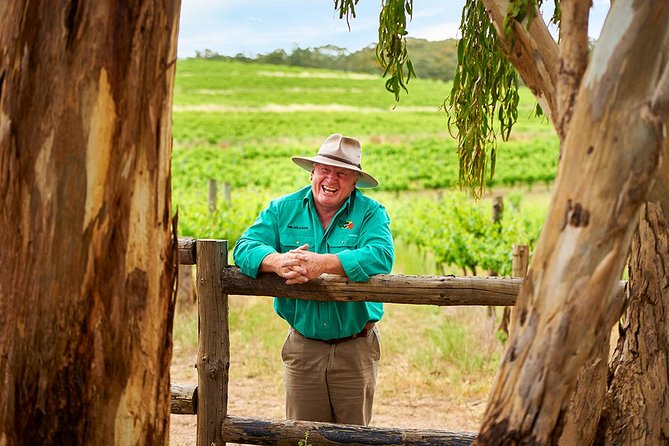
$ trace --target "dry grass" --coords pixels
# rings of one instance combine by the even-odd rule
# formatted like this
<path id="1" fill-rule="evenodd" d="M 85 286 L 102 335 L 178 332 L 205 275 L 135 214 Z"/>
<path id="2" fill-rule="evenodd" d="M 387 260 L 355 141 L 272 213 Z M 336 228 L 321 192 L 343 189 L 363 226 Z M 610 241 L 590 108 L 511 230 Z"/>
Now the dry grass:
<path id="1" fill-rule="evenodd" d="M 476 431 L 502 351 L 501 344 L 496 340 L 493 326 L 483 308 L 448 308 L 387 304 L 384 319 L 380 325 L 382 340 L 382 356 L 376 396 L 374 425 Z M 279 352 L 289 327 L 273 312 L 271 297 L 230 296 L 231 357 L 229 399 L 229 414 L 261 418 L 283 418 L 283 370 Z M 172 382 L 196 384 L 197 377 L 194 367 L 197 349 L 195 336 L 197 320 L 194 310 L 178 312 L 175 324 L 175 345 L 172 372 Z"/>

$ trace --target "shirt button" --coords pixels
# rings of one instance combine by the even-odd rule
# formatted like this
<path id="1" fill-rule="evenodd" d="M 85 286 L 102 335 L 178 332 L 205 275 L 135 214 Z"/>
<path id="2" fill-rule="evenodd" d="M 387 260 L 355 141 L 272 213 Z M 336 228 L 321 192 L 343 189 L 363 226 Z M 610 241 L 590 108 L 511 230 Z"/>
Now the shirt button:
<path id="1" fill-rule="evenodd" d="M 324 322 L 323 325 L 325 328 L 327 326 L 327 322 Z"/>
<path id="2" fill-rule="evenodd" d="M 341 244 L 344 244 L 344 241 L 342 239 Z"/>

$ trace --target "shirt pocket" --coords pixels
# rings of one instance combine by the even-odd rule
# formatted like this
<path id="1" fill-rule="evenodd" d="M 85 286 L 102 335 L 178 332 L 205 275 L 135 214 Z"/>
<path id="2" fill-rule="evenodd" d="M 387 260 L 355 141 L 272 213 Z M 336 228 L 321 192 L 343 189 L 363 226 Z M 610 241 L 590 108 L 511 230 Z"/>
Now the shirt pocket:
<path id="1" fill-rule="evenodd" d="M 353 250 L 357 248 L 358 240 L 357 234 L 346 234 L 336 237 L 330 237 L 327 242 L 328 246 L 328 253 L 336 253 L 341 252 L 347 250 Z"/>
<path id="2" fill-rule="evenodd" d="M 297 248 L 305 244 L 309 244 L 309 250 L 313 252 L 314 246 L 314 240 L 313 236 L 303 234 L 299 233 L 281 233 L 280 236 L 281 254 Z"/>

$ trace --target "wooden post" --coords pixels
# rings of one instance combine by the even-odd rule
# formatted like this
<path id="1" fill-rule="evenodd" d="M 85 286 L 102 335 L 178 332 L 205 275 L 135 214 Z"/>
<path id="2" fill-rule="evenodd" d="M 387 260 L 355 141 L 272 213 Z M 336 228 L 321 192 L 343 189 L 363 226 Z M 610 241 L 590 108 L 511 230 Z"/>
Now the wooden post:
<path id="1" fill-rule="evenodd" d="M 512 276 L 515 277 L 524 279 L 527 274 L 529 261 L 529 246 L 525 245 L 514 245 L 512 249 Z M 504 307 L 501 321 L 497 330 L 504 332 L 507 338 L 510 330 L 509 326 L 511 321 L 511 307 L 508 306 Z"/>
<path id="2" fill-rule="evenodd" d="M 228 296 L 223 292 L 221 271 L 227 264 L 227 241 L 215 240 L 197 240 L 197 282 L 198 304 L 198 357 L 197 361 L 198 379 L 198 393 L 197 446 L 224 446 L 222 427 L 223 421 L 227 415 L 228 386 L 230 357 L 228 313 Z"/>
<path id="3" fill-rule="evenodd" d="M 224 186 L 224 199 L 226 204 L 229 205 L 230 205 L 231 201 L 231 186 L 229 183 L 225 183 Z"/>
<path id="4" fill-rule="evenodd" d="M 525 245 L 514 245 L 512 253 L 513 257 L 512 262 L 512 276 L 514 277 L 525 278 L 528 270 L 529 260 L 529 246 Z"/>
<path id="5" fill-rule="evenodd" d="M 503 211 L 503 196 L 496 196 L 493 198 L 492 209 L 492 225 L 498 225 L 497 230 L 501 231 L 501 222 Z M 487 314 L 488 320 L 491 325 L 491 329 L 494 335 L 495 340 L 497 337 L 497 333 L 504 322 L 504 313 L 502 316 L 502 320 L 498 326 L 496 322 L 496 307 L 492 306 L 487 306 Z M 489 276 L 498 276 L 499 271 L 489 270 L 488 273 Z"/>
<path id="6" fill-rule="evenodd" d="M 500 221 L 502 217 L 504 206 L 503 201 L 503 197 L 501 196 L 496 196 L 493 200 L 493 210 L 492 219 L 493 223 L 496 223 Z"/>
<path id="7" fill-rule="evenodd" d="M 208 205 L 210 213 L 215 212 L 217 203 L 217 181 L 214 179 L 209 179 L 208 186 Z"/>

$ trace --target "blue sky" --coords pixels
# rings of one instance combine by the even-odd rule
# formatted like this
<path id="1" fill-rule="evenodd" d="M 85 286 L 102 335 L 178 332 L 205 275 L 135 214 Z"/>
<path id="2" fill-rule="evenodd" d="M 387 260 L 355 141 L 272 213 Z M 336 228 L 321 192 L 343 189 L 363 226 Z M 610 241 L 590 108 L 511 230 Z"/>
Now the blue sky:
<path id="1" fill-rule="evenodd" d="M 276 49 L 283 49 L 289 52 L 296 46 L 306 48 L 332 44 L 355 51 L 377 42 L 378 20 L 380 9 L 380 0 L 361 0 L 356 7 L 357 17 L 351 20 L 350 32 L 345 21 L 334 14 L 334 0 L 182 0 L 178 53 L 179 58 L 194 56 L 196 50 L 210 49 L 219 53 L 232 56 L 241 53 L 251 56 L 270 52 Z M 431 40 L 440 40 L 459 37 L 458 30 L 464 0 L 415 0 L 413 19 L 408 26 L 409 36 Z M 609 7 L 609 0 L 593 0 L 589 36 L 597 38 Z"/>

